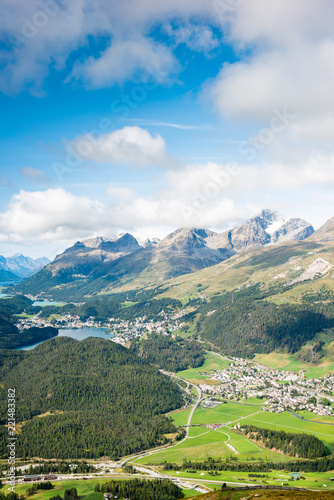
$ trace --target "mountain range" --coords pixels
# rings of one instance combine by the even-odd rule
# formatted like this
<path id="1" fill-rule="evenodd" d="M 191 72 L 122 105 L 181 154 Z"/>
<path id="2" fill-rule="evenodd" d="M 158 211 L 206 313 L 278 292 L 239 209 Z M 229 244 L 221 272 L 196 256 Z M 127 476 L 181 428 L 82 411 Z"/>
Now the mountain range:
<path id="1" fill-rule="evenodd" d="M 45 257 L 34 259 L 24 256 L 20 252 L 10 257 L 5 257 L 0 255 L 0 281 L 15 281 L 19 280 L 23 278 L 27 278 L 31 276 L 37 272 L 44 266 L 51 261 Z"/>
<path id="2" fill-rule="evenodd" d="M 314 232 L 312 225 L 303 219 L 294 218 L 286 221 L 279 212 L 264 209 L 262 212 L 239 226 L 221 233 L 199 228 L 179 228 L 161 240 L 148 240 L 141 245 L 132 235 L 127 233 L 116 239 L 97 237 L 77 242 L 44 267 L 36 274 L 15 287 L 15 291 L 19 293 L 41 295 L 68 300 L 81 299 L 98 293 L 111 293 L 129 288 L 136 289 L 157 286 L 169 280 L 215 266 L 237 255 L 263 248 L 273 248 L 281 244 L 309 239 Z"/>

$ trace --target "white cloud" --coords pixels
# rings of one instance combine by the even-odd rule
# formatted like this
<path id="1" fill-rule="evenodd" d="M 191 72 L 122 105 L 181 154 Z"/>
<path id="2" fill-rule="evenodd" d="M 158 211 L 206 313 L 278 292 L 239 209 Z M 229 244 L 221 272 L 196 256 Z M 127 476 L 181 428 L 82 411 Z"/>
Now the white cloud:
<path id="1" fill-rule="evenodd" d="M 313 223 L 312 212 L 319 214 L 319 206 L 314 206 L 315 200 L 324 199 L 326 213 L 331 210 L 330 203 L 323 193 L 334 185 L 334 158 L 314 157 L 308 161 L 297 166 L 273 163 L 266 166 L 248 165 L 224 165 L 213 163 L 202 165 L 189 165 L 179 170 L 170 170 L 161 174 L 164 187 L 147 196 L 143 196 L 134 191 L 115 183 L 109 185 L 105 194 L 109 197 L 103 203 L 85 196 L 77 196 L 61 188 L 30 192 L 22 190 L 11 199 L 6 211 L 0 214 L 0 227 L 1 241 L 11 243 L 50 245 L 53 244 L 67 246 L 79 239 L 99 235 L 108 235 L 123 231 L 128 231 L 143 235 L 154 236 L 155 230 L 160 235 L 181 226 L 191 226 L 223 229 L 251 216 L 262 208 L 269 206 L 283 210 L 287 207 L 295 216 L 308 217 Z"/>
<path id="2" fill-rule="evenodd" d="M 170 75 L 177 72 L 179 68 L 178 63 L 170 51 L 162 45 L 157 43 L 150 39 L 141 38 L 132 40 L 120 40 L 116 41 L 97 58 L 90 57 L 82 63 L 76 63 L 72 72 L 67 79 L 67 81 L 74 79 L 82 81 L 90 88 L 96 89 L 112 85 L 116 83 L 122 83 L 128 79 L 134 78 L 140 81 L 148 79 L 161 83 L 170 81 Z"/>
<path id="3" fill-rule="evenodd" d="M 203 52 L 209 52 L 213 49 L 216 48 L 219 42 L 215 37 L 211 28 L 207 26 L 189 24 L 178 26 L 175 28 L 170 24 L 165 26 L 165 31 L 169 36 L 174 38 L 176 45 L 182 44 L 186 44 L 191 50 Z"/>
<path id="4" fill-rule="evenodd" d="M 314 45 L 304 44 L 302 49 L 296 47 L 286 51 L 273 51 L 262 53 L 247 61 L 224 66 L 211 88 L 211 95 L 219 111 L 230 118 L 241 120 L 268 120 L 272 115 L 273 109 L 286 107 L 290 112 L 296 114 L 298 120 L 330 113 L 334 113 L 334 106 L 332 96 L 332 89 L 334 85 L 334 30 L 333 32 L 333 40 L 322 40 Z"/>
<path id="5" fill-rule="evenodd" d="M 0 30 L 0 41 L 4 42 L 0 51 L 0 57 L 3 63 L 0 79 L 0 91 L 10 94 L 18 93 L 26 88 L 34 94 L 38 95 L 42 93 L 43 84 L 52 66 L 55 70 L 63 69 L 71 54 L 80 49 L 85 49 L 81 54 L 80 62 L 75 66 L 72 77 L 83 78 L 85 84 L 96 88 L 122 81 L 135 75 L 139 77 L 154 69 L 165 82 L 170 75 L 179 69 L 171 50 L 149 37 L 149 33 L 158 25 L 167 23 L 176 18 L 187 23 L 191 17 L 201 17 L 203 23 L 215 17 L 211 3 L 206 0 L 162 0 L 155 2 L 148 0 L 125 0 L 118 2 L 107 0 L 97 0 L 93 2 L 89 0 L 61 1 L 55 0 L 2 0 L 1 5 Z M 88 37 L 92 46 L 101 39 L 109 40 L 110 46 L 96 58 L 94 50 L 88 50 Z"/>
<path id="6" fill-rule="evenodd" d="M 64 241 L 80 235 L 90 234 L 103 225 L 107 228 L 107 218 L 104 219 L 103 205 L 99 202 L 88 198 L 75 196 L 59 188 L 33 192 L 21 190 L 18 194 L 13 196 L 6 212 L 0 213 L 0 232 L 7 241 L 18 240 L 23 241 L 27 239 L 40 240 Z"/>
<path id="7" fill-rule="evenodd" d="M 93 160 L 98 162 L 109 163 L 133 164 L 138 167 L 153 166 L 166 166 L 170 165 L 172 160 L 169 156 L 165 140 L 158 134 L 154 137 L 145 129 L 135 126 L 128 126 L 97 137 L 90 134 L 79 136 L 69 143 L 71 147 L 80 158 L 87 160 Z"/>
<path id="8" fill-rule="evenodd" d="M 261 121 L 270 119 L 274 108 L 286 107 L 290 112 L 296 114 L 298 121 L 321 119 L 334 113 L 332 90 L 334 86 L 334 4 L 325 0 L 272 0 L 269 5 L 266 0 L 249 0 L 236 3 L 235 8 L 227 9 L 225 0 L 216 0 L 217 13 L 221 13 L 220 19 L 223 24 L 227 38 L 239 53 L 240 60 L 233 64 L 224 65 L 217 77 L 209 86 L 209 92 L 216 108 L 224 116 L 238 120 Z"/>

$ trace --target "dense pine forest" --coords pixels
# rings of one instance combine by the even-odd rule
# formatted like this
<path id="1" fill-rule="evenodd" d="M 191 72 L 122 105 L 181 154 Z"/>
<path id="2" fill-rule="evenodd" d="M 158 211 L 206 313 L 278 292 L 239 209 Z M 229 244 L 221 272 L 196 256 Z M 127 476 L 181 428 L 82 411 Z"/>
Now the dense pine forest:
<path id="1" fill-rule="evenodd" d="M 289 456 L 305 458 L 311 459 L 323 457 L 327 455 L 325 446 L 316 436 L 305 433 L 287 433 L 283 431 L 277 431 L 253 426 L 245 425 L 243 431 L 250 439 L 262 442 L 265 447 L 269 449 L 276 449 Z"/>
<path id="2" fill-rule="evenodd" d="M 4 405 L 8 388 L 16 388 L 17 407 L 16 422 L 27 422 L 22 426 L 17 454 L 22 457 L 37 456 L 45 458 L 95 458 L 106 455 L 115 458 L 166 442 L 164 435 L 176 431 L 171 421 L 161 414 L 183 406 L 183 398 L 176 385 L 152 366 L 124 348 L 105 339 L 91 338 L 79 341 L 63 337 L 50 340 L 27 352 L 1 351 L 1 385 L 0 391 L 2 424 L 6 423 L 6 409 Z M 5 439 L 1 439 L 1 455 L 6 456 Z"/>
<path id="3" fill-rule="evenodd" d="M 184 498 L 184 494 L 180 488 L 169 480 L 150 480 L 150 481 L 138 479 L 123 481 L 111 481 L 104 484 L 100 489 L 98 484 L 95 491 L 101 491 L 104 493 L 109 492 L 116 498 L 128 498 L 132 500 L 175 500 Z"/>
<path id="4" fill-rule="evenodd" d="M 314 338 L 315 334 L 326 328 L 334 327 L 334 302 L 310 304 L 306 303 L 277 305 L 266 298 L 275 292 L 260 293 L 257 287 L 250 287 L 250 289 L 234 293 L 228 293 L 215 296 L 212 300 L 201 305 L 196 312 L 201 314 L 196 325 L 197 334 L 217 347 L 226 354 L 244 357 L 250 357 L 256 353 L 268 353 L 278 349 L 284 349 L 289 352 L 294 353 L 310 340 Z"/>
<path id="5" fill-rule="evenodd" d="M 145 316 L 147 320 L 161 319 L 161 313 L 166 312 L 172 312 L 182 308 L 182 304 L 179 300 L 167 298 L 142 300 L 135 303 L 126 303 L 126 298 L 122 295 L 117 296 L 105 297 L 101 297 L 89 300 L 81 306 L 74 309 L 72 313 L 78 315 L 84 320 L 92 316 L 99 320 L 104 320 L 112 317 L 127 320 L 135 320 L 136 318 Z"/>
<path id="6" fill-rule="evenodd" d="M 139 356 L 145 359 L 150 363 L 156 365 L 165 370 L 175 372 L 184 370 L 190 367 L 195 368 L 202 366 L 204 362 L 204 357 L 205 351 L 201 345 L 197 341 L 183 339 L 179 337 L 151 334 L 147 339 L 135 340 L 132 341 L 130 349 Z"/>

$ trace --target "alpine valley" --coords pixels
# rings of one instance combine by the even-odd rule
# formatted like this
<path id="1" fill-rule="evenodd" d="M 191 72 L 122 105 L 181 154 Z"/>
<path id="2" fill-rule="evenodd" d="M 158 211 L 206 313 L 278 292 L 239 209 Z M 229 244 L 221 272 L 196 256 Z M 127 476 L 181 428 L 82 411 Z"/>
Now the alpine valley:
<path id="1" fill-rule="evenodd" d="M 115 239 L 100 236 L 77 242 L 34 274 L 4 289 L 7 296 L 0 299 L 1 409 L 4 415 L 6 395 L 13 385 L 17 388 L 17 421 L 15 433 L 18 438 L 20 474 L 58 474 L 63 470 L 59 491 L 67 486 L 74 468 L 77 473 L 75 487 L 84 492 L 86 487 L 80 473 L 101 474 L 111 470 L 112 476 L 92 483 L 96 494 L 121 491 L 115 478 L 123 478 L 124 497 L 132 489 L 158 488 L 151 498 L 182 498 L 185 484 L 201 484 L 202 492 L 223 481 L 229 486 L 257 485 L 289 487 L 296 476 L 300 488 L 322 490 L 316 498 L 332 498 L 324 491 L 330 490 L 334 467 L 334 218 L 315 231 L 310 223 L 298 218 L 286 220 L 279 212 L 264 210 L 245 223 L 221 233 L 202 228 L 180 228 L 162 239 L 138 241 L 128 232 Z M 82 328 L 88 331 L 87 338 L 78 342 L 76 335 Z M 4 444 L 7 433 L 6 419 L 2 419 L 1 433 Z M 100 338 L 89 337 L 89 332 L 97 330 Z M 151 475 L 151 485 L 139 478 Z M 128 480 L 129 473 L 138 476 L 135 482 Z M 7 450 L 3 444 L 0 455 L 5 458 Z M 26 494 L 27 488 L 22 484 L 19 491 Z"/>

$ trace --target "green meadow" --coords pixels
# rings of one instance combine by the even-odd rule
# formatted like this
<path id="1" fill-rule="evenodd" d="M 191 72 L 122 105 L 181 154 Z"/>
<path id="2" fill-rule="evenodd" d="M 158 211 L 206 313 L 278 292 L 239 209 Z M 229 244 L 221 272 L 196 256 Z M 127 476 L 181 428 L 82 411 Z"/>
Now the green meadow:
<path id="1" fill-rule="evenodd" d="M 285 461 L 291 458 L 264 448 L 261 444 L 254 443 L 232 429 L 240 422 L 240 425 L 247 424 L 277 430 L 283 430 L 287 432 L 307 432 L 315 435 L 327 446 L 329 453 L 334 453 L 334 426 L 319 424 L 296 418 L 288 412 L 277 414 L 263 411 L 260 406 L 251 406 L 230 402 L 220 404 L 214 408 L 206 408 L 198 407 L 194 414 L 188 437 L 185 441 L 151 455 L 135 460 L 134 463 L 151 464 L 160 464 L 166 461 L 180 463 L 186 458 L 192 460 L 203 460 L 211 456 L 215 458 L 227 458 L 234 457 L 240 460 L 251 460 L 264 459 L 280 461 Z M 183 410 L 171 415 L 177 425 L 185 425 L 189 414 L 189 410 Z M 223 424 L 220 428 L 213 430 L 202 425 Z"/>
<path id="2" fill-rule="evenodd" d="M 276 471 L 264 473 L 267 477 L 263 478 L 250 477 L 249 473 L 230 471 L 221 471 L 216 475 L 209 474 L 208 472 L 198 471 L 189 472 L 185 471 L 168 471 L 168 476 L 172 476 L 194 480 L 200 483 L 204 482 L 207 480 L 216 480 L 221 482 L 245 484 L 262 484 L 277 485 L 288 484 L 288 486 L 324 491 L 334 488 L 334 482 L 329 479 L 334 476 L 333 472 L 315 473 L 301 473 L 300 475 L 303 479 L 294 480 L 291 475 L 285 471 Z"/>
<path id="3" fill-rule="evenodd" d="M 178 372 L 177 375 L 184 379 L 196 384 L 206 383 L 210 384 L 210 380 L 207 379 L 207 375 L 214 370 L 224 370 L 230 365 L 230 361 L 221 357 L 222 356 L 211 354 L 213 353 L 206 353 L 204 364 L 199 368 L 190 369 Z"/>
<path id="4" fill-rule="evenodd" d="M 270 368 L 297 372 L 303 369 L 307 369 L 305 375 L 307 379 L 312 378 L 320 378 L 334 372 L 334 331 L 330 329 L 325 331 L 318 333 L 311 342 L 309 342 L 301 349 L 292 355 L 287 353 L 275 351 L 269 354 L 257 354 L 253 359 L 254 362 L 260 363 Z M 303 360 L 303 353 L 306 349 L 311 347 L 317 341 L 325 342 L 322 348 L 323 356 L 317 363 L 310 363 Z"/>

